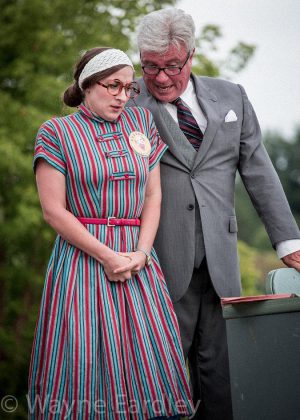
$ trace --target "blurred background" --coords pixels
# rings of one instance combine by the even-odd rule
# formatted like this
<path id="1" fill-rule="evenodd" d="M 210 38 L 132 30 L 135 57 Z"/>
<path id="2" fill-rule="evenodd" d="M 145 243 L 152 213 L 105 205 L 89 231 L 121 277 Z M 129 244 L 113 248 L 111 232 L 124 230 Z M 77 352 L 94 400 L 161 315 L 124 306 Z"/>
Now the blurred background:
<path id="1" fill-rule="evenodd" d="M 72 81 L 73 66 L 83 51 L 95 46 L 111 46 L 125 50 L 137 62 L 137 74 L 140 74 L 134 32 L 140 17 L 153 10 L 171 6 L 182 8 L 194 17 L 197 29 L 197 46 L 194 73 L 225 78 L 244 85 L 260 119 L 265 144 L 281 179 L 293 212 L 299 224 L 300 220 L 300 119 L 299 107 L 300 85 L 298 81 L 300 72 L 300 55 L 298 55 L 300 2 L 292 0 L 256 0 L 246 3 L 242 0 L 126 0 L 67 0 L 0 0 L 1 9 L 0 26 L 0 285 L 0 401 L 4 395 L 13 395 L 18 401 L 18 408 L 10 414 L 0 407 L 0 419 L 27 419 L 26 400 L 28 367 L 36 318 L 42 291 L 45 271 L 55 235 L 43 220 L 32 170 L 32 159 L 35 135 L 40 124 L 51 116 L 65 114 L 73 111 L 62 106 L 61 94 Z M 238 177 L 235 191 L 239 231 L 239 249 L 244 295 L 264 293 L 264 280 L 268 271 L 281 265 Z"/>

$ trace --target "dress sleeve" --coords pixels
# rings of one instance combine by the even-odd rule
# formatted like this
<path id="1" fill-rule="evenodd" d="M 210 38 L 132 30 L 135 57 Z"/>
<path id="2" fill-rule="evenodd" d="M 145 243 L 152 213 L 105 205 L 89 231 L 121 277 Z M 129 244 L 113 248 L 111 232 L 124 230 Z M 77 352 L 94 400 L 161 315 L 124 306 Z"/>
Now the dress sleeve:
<path id="1" fill-rule="evenodd" d="M 166 151 L 168 147 L 162 140 L 155 125 L 152 114 L 150 114 L 150 129 L 149 138 L 151 146 L 151 150 L 149 158 L 149 169 L 150 171 L 157 165 L 165 151 Z"/>
<path id="2" fill-rule="evenodd" d="M 39 158 L 45 159 L 48 163 L 58 170 L 64 175 L 66 175 L 67 171 L 66 161 L 62 151 L 61 144 L 59 137 L 51 121 L 46 121 L 40 128 L 36 137 L 34 155 L 33 166 L 34 172 L 36 169 L 36 165 Z"/>

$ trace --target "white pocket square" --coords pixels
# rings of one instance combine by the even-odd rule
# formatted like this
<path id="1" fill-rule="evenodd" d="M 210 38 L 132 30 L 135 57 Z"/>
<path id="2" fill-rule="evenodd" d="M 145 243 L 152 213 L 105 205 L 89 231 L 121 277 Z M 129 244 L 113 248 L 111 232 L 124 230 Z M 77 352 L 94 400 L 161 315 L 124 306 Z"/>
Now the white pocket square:
<path id="1" fill-rule="evenodd" d="M 232 110 L 230 110 L 225 117 L 225 122 L 233 122 L 237 121 L 237 117 L 236 113 Z"/>

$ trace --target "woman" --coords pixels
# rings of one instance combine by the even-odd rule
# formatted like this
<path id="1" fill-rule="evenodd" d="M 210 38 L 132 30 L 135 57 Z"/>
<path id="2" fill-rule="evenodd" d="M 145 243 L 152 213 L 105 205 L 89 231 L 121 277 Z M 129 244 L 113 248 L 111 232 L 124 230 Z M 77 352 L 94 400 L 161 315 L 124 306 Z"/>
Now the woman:
<path id="1" fill-rule="evenodd" d="M 78 111 L 66 117 L 53 118 L 42 125 L 36 139 L 34 165 L 39 195 L 45 219 L 58 233 L 48 267 L 32 353 L 29 382 L 29 406 L 31 418 L 53 419 L 70 418 L 74 419 L 137 420 L 192 414 L 192 408 L 180 342 L 177 321 L 155 251 L 152 247 L 159 220 L 161 195 L 159 161 L 166 148 L 159 137 L 150 113 L 144 108 L 123 108 L 129 98 L 139 93 L 138 85 L 133 80 L 134 68 L 126 54 L 119 50 L 106 48 L 94 48 L 86 53 L 78 63 L 74 75 L 75 82 L 64 94 L 65 105 L 78 106 Z"/>

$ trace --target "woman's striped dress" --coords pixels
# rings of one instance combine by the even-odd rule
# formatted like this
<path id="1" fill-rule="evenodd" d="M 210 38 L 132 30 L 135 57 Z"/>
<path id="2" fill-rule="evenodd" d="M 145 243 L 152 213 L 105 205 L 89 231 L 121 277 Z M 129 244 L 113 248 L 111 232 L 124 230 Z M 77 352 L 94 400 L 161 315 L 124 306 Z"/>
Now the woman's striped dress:
<path id="1" fill-rule="evenodd" d="M 124 283 L 109 282 L 100 263 L 58 236 L 48 266 L 32 352 L 29 380 L 29 418 L 34 419 L 61 419 L 142 420 L 154 417 L 192 413 L 192 406 L 181 347 L 177 321 L 155 251 L 152 249 L 153 263 Z M 159 161 L 166 148 L 159 137 L 150 113 L 142 108 L 127 108 L 115 123 L 110 123 L 92 114 L 88 109 L 81 105 L 77 113 L 61 118 L 53 118 L 42 125 L 37 135 L 34 163 L 41 157 L 66 176 L 67 209 L 77 217 L 104 218 L 112 217 L 125 218 L 136 218 L 140 216 L 143 206 L 145 187 L 149 173 Z M 117 251 L 133 251 L 138 244 L 139 227 L 134 226 L 108 227 L 104 225 L 87 224 L 86 228 L 103 243 Z M 151 154 L 147 157 L 136 154 L 129 144 L 129 134 L 134 131 L 143 132 L 151 142 Z"/>

